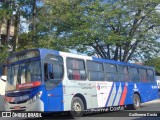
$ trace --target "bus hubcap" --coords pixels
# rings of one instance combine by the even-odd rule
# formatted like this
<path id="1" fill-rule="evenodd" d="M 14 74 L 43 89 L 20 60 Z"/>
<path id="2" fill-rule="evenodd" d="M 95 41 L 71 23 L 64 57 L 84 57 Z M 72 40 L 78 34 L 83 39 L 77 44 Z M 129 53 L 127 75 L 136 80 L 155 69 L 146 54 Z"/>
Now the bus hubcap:
<path id="1" fill-rule="evenodd" d="M 139 100 L 135 99 L 135 106 L 137 106 L 138 108 L 139 104 Z"/>
<path id="2" fill-rule="evenodd" d="M 76 102 L 74 102 L 73 109 L 74 107 L 74 111 L 81 111 L 81 107 L 80 103 Z"/>

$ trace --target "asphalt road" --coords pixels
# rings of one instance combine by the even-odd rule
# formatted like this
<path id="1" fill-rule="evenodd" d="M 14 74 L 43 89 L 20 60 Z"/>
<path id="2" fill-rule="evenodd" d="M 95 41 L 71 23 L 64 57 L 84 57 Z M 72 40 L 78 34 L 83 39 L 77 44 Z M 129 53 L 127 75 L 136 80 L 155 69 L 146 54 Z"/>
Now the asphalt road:
<path id="1" fill-rule="evenodd" d="M 141 107 L 138 111 L 134 110 L 125 110 L 114 112 L 106 112 L 94 114 L 85 115 L 84 117 L 78 118 L 76 119 L 81 120 L 117 120 L 115 119 L 122 120 L 159 120 L 160 118 L 160 117 L 156 117 L 156 115 L 160 115 L 160 99 L 159 99 L 145 103 L 143 103 Z M 18 117 L 14 118 L 2 118 L 1 116 L 0 120 L 23 120 L 21 119 L 26 120 L 40 120 L 40 118 L 29 119 L 27 118 L 16 118 Z M 4 102 L 2 97 L 0 95 L 0 111 L 4 111 Z M 51 117 L 49 118 L 43 118 L 43 120 L 52 120 L 55 118 Z M 141 115 L 146 115 L 147 117 L 144 117 Z M 152 114 L 152 117 L 148 117 L 149 116 L 151 116 Z M 113 107 L 112 111 L 114 109 Z M 65 118 L 65 116 L 62 117 Z M 87 111 L 86 113 L 88 113 Z M 68 119 L 70 119 L 69 117 Z"/>
<path id="2" fill-rule="evenodd" d="M 160 99 L 159 99 L 145 103 L 143 103 L 141 107 L 138 111 L 136 110 L 127 110 L 115 112 L 104 113 L 100 114 L 96 114 L 84 117 L 79 119 L 80 120 L 118 120 L 116 119 L 121 120 L 160 120 L 160 117 L 156 117 L 156 115 L 160 116 Z M 148 117 L 143 117 L 140 115 L 145 115 Z M 112 116 L 113 117 L 108 117 L 108 116 Z M 136 116 L 133 116 L 134 115 Z M 128 117 L 129 116 L 131 117 Z"/>

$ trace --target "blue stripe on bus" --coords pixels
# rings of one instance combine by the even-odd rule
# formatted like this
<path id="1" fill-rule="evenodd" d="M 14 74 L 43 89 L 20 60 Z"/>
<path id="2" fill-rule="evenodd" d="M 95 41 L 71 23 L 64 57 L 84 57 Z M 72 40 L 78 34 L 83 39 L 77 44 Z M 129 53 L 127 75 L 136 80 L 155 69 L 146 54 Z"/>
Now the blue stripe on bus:
<path id="1" fill-rule="evenodd" d="M 113 106 L 117 96 L 119 93 L 118 92 L 120 84 L 120 82 L 116 82 L 118 83 L 115 82 L 116 87 L 116 94 L 113 101 L 112 106 Z"/>
<path id="2" fill-rule="evenodd" d="M 106 102 L 105 107 L 109 107 L 107 106 L 110 99 L 111 94 L 114 87 L 114 83 L 113 81 L 111 88 L 108 98 Z"/>

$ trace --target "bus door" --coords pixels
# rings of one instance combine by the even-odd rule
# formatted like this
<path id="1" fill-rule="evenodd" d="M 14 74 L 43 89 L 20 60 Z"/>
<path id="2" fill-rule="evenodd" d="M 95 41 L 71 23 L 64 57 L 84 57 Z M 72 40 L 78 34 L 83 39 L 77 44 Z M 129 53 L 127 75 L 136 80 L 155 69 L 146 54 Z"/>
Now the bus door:
<path id="1" fill-rule="evenodd" d="M 47 111 L 62 111 L 63 109 L 63 92 L 62 85 L 63 69 L 63 61 L 61 57 L 60 56 L 48 55 L 47 55 L 44 60 L 44 77 L 47 96 L 48 102 L 46 103 L 47 107 Z"/>

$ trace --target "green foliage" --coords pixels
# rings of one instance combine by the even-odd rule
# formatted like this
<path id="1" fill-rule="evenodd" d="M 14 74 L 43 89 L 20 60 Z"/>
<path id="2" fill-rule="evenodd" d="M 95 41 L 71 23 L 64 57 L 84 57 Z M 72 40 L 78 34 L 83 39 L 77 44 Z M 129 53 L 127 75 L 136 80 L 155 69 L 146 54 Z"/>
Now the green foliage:
<path id="1" fill-rule="evenodd" d="M 145 0 L 141 1 L 137 0 L 133 1 L 120 0 L 108 2 L 95 0 L 76 0 L 78 1 L 70 0 L 55 0 L 53 1 L 48 1 L 46 6 L 47 10 L 46 18 L 49 23 L 45 22 L 50 26 L 47 27 L 54 31 L 49 31 L 57 36 L 61 38 L 65 44 L 61 44 L 67 48 L 75 49 L 79 52 L 86 53 L 92 55 L 96 53 L 101 57 L 107 59 L 111 59 L 123 61 L 127 62 L 129 60 L 137 60 L 141 58 L 145 59 L 153 55 L 157 55 L 159 50 L 159 45 L 156 39 L 159 38 L 160 12 L 156 9 L 160 2 L 157 0 L 152 1 Z M 62 42 L 58 38 L 56 42 Z"/>
<path id="2" fill-rule="evenodd" d="M 155 68 L 155 71 L 158 73 L 160 73 L 160 57 L 155 57 L 157 58 L 153 58 L 147 61 L 145 61 L 145 65 L 152 66 L 156 67 Z"/>
<path id="3" fill-rule="evenodd" d="M 6 58 L 9 56 L 9 52 L 8 51 L 7 46 L 3 46 L 5 47 L 1 47 L 0 50 L 0 66 L 4 63 Z"/>
<path id="4" fill-rule="evenodd" d="M 0 21 L 4 18 L 13 20 L 16 26 L 15 30 L 18 31 L 11 40 L 6 43 L 15 48 L 12 52 L 19 51 L 25 49 L 41 47 L 49 48 L 57 50 L 68 51 L 71 49 L 83 53 L 90 55 L 94 55 L 96 54 L 101 57 L 107 59 L 112 59 L 126 62 L 130 60 L 136 60 L 142 59 L 143 61 L 149 59 L 158 55 L 160 50 L 160 44 L 156 41 L 160 36 L 160 13 L 158 5 L 160 4 L 159 0 L 108 0 L 110 1 L 102 0 L 45 0 L 43 3 L 43 0 L 12 0 L 10 7 L 4 7 L 8 4 L 3 5 L 0 10 Z M 24 29 L 22 25 L 22 21 L 28 26 L 27 33 Z M 17 43 L 14 41 L 18 39 Z M 15 14 L 13 16 L 13 10 Z"/>

